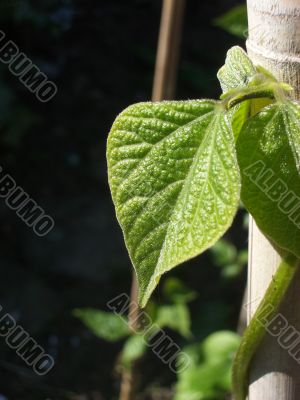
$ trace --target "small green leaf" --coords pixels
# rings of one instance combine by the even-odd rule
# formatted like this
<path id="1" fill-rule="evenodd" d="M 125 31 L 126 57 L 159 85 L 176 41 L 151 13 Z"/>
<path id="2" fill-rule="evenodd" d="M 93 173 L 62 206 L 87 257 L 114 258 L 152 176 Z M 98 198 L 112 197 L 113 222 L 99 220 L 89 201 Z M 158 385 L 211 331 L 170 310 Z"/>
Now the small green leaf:
<path id="1" fill-rule="evenodd" d="M 242 38 L 246 38 L 248 24 L 247 19 L 247 8 L 245 4 L 243 4 L 234 7 L 228 11 L 224 14 L 214 20 L 215 25 L 222 28 L 226 31 L 232 34 Z"/>
<path id="2" fill-rule="evenodd" d="M 256 74 L 257 72 L 255 67 L 245 51 L 241 47 L 235 46 L 228 50 L 226 57 L 225 64 L 218 70 L 217 76 L 220 82 L 222 90 L 224 93 L 232 90 L 239 87 L 244 87 L 248 85 L 251 80 Z"/>
<path id="3" fill-rule="evenodd" d="M 136 104 L 128 108 L 118 116 L 110 132 L 107 149 L 109 180 L 118 219 L 124 232 L 125 240 L 130 256 L 136 271 L 139 284 L 139 301 L 142 306 L 146 304 L 152 292 L 157 285 L 162 274 L 183 262 L 198 255 L 215 243 L 230 225 L 237 209 L 239 198 L 240 179 L 236 160 L 233 135 L 223 109 L 219 103 L 208 100 L 186 101 Z"/>
<path id="4" fill-rule="evenodd" d="M 225 64 L 219 70 L 217 74 L 223 93 L 230 91 L 247 86 L 256 73 L 255 67 L 250 59 L 244 50 L 237 46 L 233 46 L 227 53 Z M 251 112 L 251 102 L 249 100 L 237 105 L 230 110 L 229 109 L 229 114 L 235 139 L 237 140 L 241 129 Z"/>
<path id="5" fill-rule="evenodd" d="M 129 337 L 126 341 L 122 350 L 120 360 L 122 364 L 125 368 L 129 368 L 133 362 L 141 358 L 145 353 L 147 349 L 147 346 L 145 341 L 142 335 L 136 334 L 134 335 Z"/>
<path id="6" fill-rule="evenodd" d="M 176 278 L 172 277 L 171 277 L 165 280 L 162 292 L 167 300 L 172 303 L 182 303 L 184 304 L 189 302 L 197 298 L 197 292 L 194 291 L 190 289 L 180 280 Z"/>
<path id="7" fill-rule="evenodd" d="M 185 304 L 178 304 L 162 306 L 159 307 L 157 313 L 157 318 L 155 322 L 162 328 L 167 327 L 176 331 L 182 335 L 182 336 L 187 338 L 191 337 L 190 324 L 191 326 L 190 315 L 189 310 Z"/>
<path id="8" fill-rule="evenodd" d="M 248 120 L 241 131 L 237 144 L 238 158 L 242 175 L 242 200 L 245 206 L 254 218 L 257 224 L 264 234 L 271 239 L 280 247 L 287 250 L 300 257 L 300 163 L 300 107 L 299 103 L 288 101 L 268 106 L 260 112 Z"/>
<path id="9" fill-rule="evenodd" d="M 117 341 L 129 335 L 130 333 L 127 322 L 124 318 L 116 314 L 88 308 L 84 308 L 80 309 L 74 309 L 73 314 L 78 318 L 97 336 L 108 341 L 112 342 Z"/>
<path id="10" fill-rule="evenodd" d="M 229 108 L 228 117 L 230 118 L 235 140 L 237 140 L 242 127 L 248 118 L 254 115 L 264 107 L 271 103 L 275 97 L 274 93 L 279 90 L 286 92 L 292 91 L 291 86 L 284 83 L 279 83 L 271 73 L 262 67 L 254 65 L 244 50 L 237 46 L 230 48 L 227 54 L 224 66 L 221 67 L 217 75 L 221 85 L 223 93 L 220 98 L 224 100 Z"/>

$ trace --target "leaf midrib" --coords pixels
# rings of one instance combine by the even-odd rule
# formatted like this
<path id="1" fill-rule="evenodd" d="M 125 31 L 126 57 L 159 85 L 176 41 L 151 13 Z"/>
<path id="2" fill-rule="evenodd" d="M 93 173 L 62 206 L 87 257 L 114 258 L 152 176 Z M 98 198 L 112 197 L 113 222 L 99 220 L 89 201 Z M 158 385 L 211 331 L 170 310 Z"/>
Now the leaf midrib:
<path id="1" fill-rule="evenodd" d="M 211 113 L 215 113 L 215 109 L 213 109 L 213 110 L 198 117 L 194 120 L 183 126 L 182 125 L 182 129 L 191 124 L 199 122 L 200 120 L 205 118 L 209 116 Z M 191 168 L 195 163 L 195 158 L 198 154 L 203 145 L 203 142 L 205 142 L 205 138 L 201 144 L 198 148 L 196 152 L 192 162 L 191 161 L 191 166 L 187 175 L 188 177 L 191 173 Z M 136 217 L 133 224 L 132 225 L 131 230 L 133 230 L 138 220 L 139 215 L 145 210 L 142 209 L 136 216 Z M 156 267 L 158 264 L 161 253 L 162 248 L 164 247 L 165 239 L 167 235 L 168 231 L 168 228 L 167 228 L 163 244 L 161 248 L 160 253 L 157 260 Z M 177 199 L 173 209 L 176 207 L 179 198 L 182 192 L 182 188 L 177 196 Z M 146 237 L 158 227 L 155 227 L 155 228 L 149 231 L 145 237 Z M 163 139 L 167 139 L 171 135 L 175 134 L 175 131 L 169 135 L 163 138 Z M 172 214 L 171 215 L 169 219 L 164 223 L 169 225 Z M 152 198 L 148 198 L 145 203 L 146 208 L 148 203 L 151 199 Z M 152 150 L 150 150 L 142 161 L 146 159 L 151 151 Z M 212 120 L 206 129 L 207 131 L 211 124 L 213 120 Z M 121 208 L 122 207 L 128 202 L 126 200 L 126 203 L 121 204 Z M 181 180 L 176 180 L 178 181 L 172 182 L 172 184 L 176 183 Z M 130 200 L 134 198 L 140 196 L 133 196 Z M 184 182 L 186 182 L 186 179 L 184 179 Z M 186 184 L 181 185 L 184 187 L 185 185 Z M 158 192 L 154 195 L 156 195 L 160 192 Z M 136 251 L 138 247 L 134 250 Z M 179 128 L 175 130 L 177 131 Z M 140 166 L 136 167 L 139 168 Z M 163 191 L 165 188 L 164 186 Z M 206 133 L 205 136 L 207 135 Z"/>
<path id="2" fill-rule="evenodd" d="M 187 182 L 186 179 L 182 189 L 178 195 L 174 208 L 175 209 L 181 196 L 183 191 L 185 191 L 186 198 L 185 199 L 185 207 L 187 203 L 188 193 L 188 189 L 190 186 L 193 174 L 194 174 L 203 146 L 206 142 L 208 135 L 209 128 L 212 124 L 216 124 L 216 118 L 220 117 L 216 115 L 209 124 L 205 130 L 205 134 L 201 143 L 195 155 L 188 174 Z M 170 221 L 169 221 L 164 240 L 163 244 L 161 248 L 154 272 L 155 272 L 161 263 L 161 259 L 163 255 L 166 243 L 166 239 L 169 233 Z M 213 151 L 213 146 L 210 146 L 211 150 L 209 157 L 209 163 L 208 165 L 205 183 L 203 186 L 199 199 L 202 197 L 204 190 L 205 185 L 207 184 L 208 178 L 210 171 L 211 162 Z M 216 129 L 213 136 L 212 134 L 211 142 L 213 142 L 215 138 L 216 133 Z M 153 279 L 157 278 L 157 275 L 153 275 Z M 199 202 L 201 201 L 198 201 L 197 210 L 198 212 Z M 195 217 L 196 212 L 193 216 Z M 215 110 L 212 111 L 215 112 Z"/>

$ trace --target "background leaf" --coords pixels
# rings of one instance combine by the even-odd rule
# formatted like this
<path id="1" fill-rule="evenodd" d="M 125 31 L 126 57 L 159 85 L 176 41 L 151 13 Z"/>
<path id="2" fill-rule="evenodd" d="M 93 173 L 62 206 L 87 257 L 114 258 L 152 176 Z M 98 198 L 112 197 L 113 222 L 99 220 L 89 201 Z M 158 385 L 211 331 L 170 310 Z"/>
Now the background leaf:
<path id="1" fill-rule="evenodd" d="M 222 362 L 227 360 L 231 360 L 238 346 L 240 341 L 240 337 L 236 334 L 230 331 L 220 331 L 212 334 L 206 338 L 203 342 L 202 346 L 205 360 L 210 363 L 217 363 Z"/>
<path id="2" fill-rule="evenodd" d="M 243 4 L 232 8 L 224 14 L 215 19 L 214 22 L 215 25 L 222 28 L 226 31 L 234 35 L 242 38 L 246 38 L 247 34 L 248 23 L 247 16 L 247 8 L 245 4 Z"/>
<path id="3" fill-rule="evenodd" d="M 155 322 L 162 328 L 170 328 L 176 331 L 184 337 L 189 338 L 191 337 L 190 324 L 191 326 L 190 315 L 189 310 L 185 304 L 181 304 L 177 303 L 179 304 L 160 306 L 157 311 L 157 318 Z"/>
<path id="4" fill-rule="evenodd" d="M 235 261 L 237 255 L 237 251 L 234 245 L 233 244 L 228 242 L 223 239 L 220 239 L 211 249 L 211 250 L 214 260 L 217 265 L 222 266 L 232 263 Z"/>
<path id="5" fill-rule="evenodd" d="M 230 225 L 236 212 L 239 198 L 239 173 L 235 155 L 234 140 L 224 113 L 216 102 L 205 100 L 180 102 L 142 103 L 134 105 L 125 110 L 116 120 L 109 135 L 107 157 L 108 155 L 109 180 L 118 218 L 123 230 L 127 247 L 137 273 L 139 285 L 139 299 L 141 306 L 145 305 L 163 273 L 188 259 L 196 256 L 215 243 Z"/>
<path id="6" fill-rule="evenodd" d="M 231 243 L 221 238 L 210 250 L 212 254 L 214 262 L 218 267 L 222 268 L 222 276 L 225 278 L 233 278 L 240 274 L 242 270 L 247 263 L 248 254 L 247 250 L 243 250 L 238 252 L 237 248 Z"/>
<path id="7" fill-rule="evenodd" d="M 78 318 L 97 336 L 108 341 L 112 342 L 117 341 L 129 335 L 130 333 L 127 322 L 124 318 L 119 315 L 94 309 L 86 308 L 81 309 L 76 309 L 72 312 Z"/>
<path id="8" fill-rule="evenodd" d="M 240 338 L 236 333 L 229 331 L 219 331 L 210 335 L 200 344 L 195 344 L 183 349 L 190 357 L 191 363 L 188 369 L 178 374 L 178 383 L 176 387 L 176 391 L 175 400 L 213 400 L 217 398 L 222 398 L 231 390 L 231 367 L 234 354 L 237 349 L 240 342 Z"/>
<path id="9" fill-rule="evenodd" d="M 190 289 L 180 280 L 178 278 L 170 277 L 164 282 L 164 285 L 162 290 L 164 297 L 165 295 L 166 300 L 172 303 L 187 303 L 197 298 L 198 295 L 197 292 Z"/>
<path id="10" fill-rule="evenodd" d="M 136 334 L 131 336 L 126 340 L 126 341 L 122 350 L 120 360 L 122 364 L 125 368 L 129 368 L 133 362 L 137 360 L 142 357 L 145 353 L 147 349 L 147 347 L 144 339 L 142 335 Z"/>

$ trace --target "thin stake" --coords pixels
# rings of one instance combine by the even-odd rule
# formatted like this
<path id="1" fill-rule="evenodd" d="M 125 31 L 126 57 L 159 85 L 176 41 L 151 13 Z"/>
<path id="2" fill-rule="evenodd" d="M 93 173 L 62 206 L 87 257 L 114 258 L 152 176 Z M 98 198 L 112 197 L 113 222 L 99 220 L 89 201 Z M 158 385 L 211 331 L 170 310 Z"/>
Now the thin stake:
<path id="1" fill-rule="evenodd" d="M 185 0 L 164 0 L 163 4 L 161 20 L 159 37 L 156 61 L 154 80 L 152 95 L 152 101 L 160 101 L 174 98 L 176 84 L 179 53 L 181 39 Z"/>
<path id="2" fill-rule="evenodd" d="M 247 0 L 249 36 L 247 43 L 248 54 L 255 64 L 263 66 L 272 72 L 279 80 L 287 82 L 294 87 L 294 97 L 300 101 L 300 0 Z M 248 400 L 299 400 L 300 386 L 300 365 L 289 355 L 289 348 L 283 348 L 278 340 L 279 334 L 272 335 L 268 333 L 255 355 L 250 367 Z M 250 219 L 249 230 L 249 260 L 248 283 L 248 307 L 249 319 L 253 316 L 261 298 L 264 296 L 266 289 L 271 281 L 280 262 L 280 256 L 269 241 L 260 231 L 251 217 Z M 299 288 L 300 282 L 300 274 L 298 271 L 295 277 L 279 311 L 288 322 L 289 326 L 297 332 L 300 332 L 300 292 Z M 279 332 L 284 332 L 283 326 Z"/>

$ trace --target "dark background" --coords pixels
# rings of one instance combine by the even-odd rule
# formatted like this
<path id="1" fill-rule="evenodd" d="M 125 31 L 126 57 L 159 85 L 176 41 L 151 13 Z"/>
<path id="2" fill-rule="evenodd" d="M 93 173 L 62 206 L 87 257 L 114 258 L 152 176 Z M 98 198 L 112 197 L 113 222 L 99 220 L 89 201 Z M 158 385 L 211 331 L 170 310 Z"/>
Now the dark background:
<path id="1" fill-rule="evenodd" d="M 0 263 L 1 267 L 0 298 L 3 309 L 11 314 L 55 359 L 55 367 L 46 377 L 37 377 L 0 337 L 0 394 L 10 400 L 48 399 L 109 400 L 118 398 L 119 378 L 114 366 L 123 343 L 111 344 L 96 337 L 71 314 L 76 307 L 93 307 L 105 310 L 107 301 L 121 293 L 130 291 L 131 267 L 114 211 L 107 182 L 107 171 L 105 155 L 107 135 L 115 116 L 129 104 L 150 99 L 162 1 L 138 0 L 125 1 L 59 0 L 0 0 L 0 28 L 58 87 L 58 94 L 49 103 L 42 103 L 11 74 L 5 65 L 0 64 L 0 141 L 1 167 L 55 219 L 55 228 L 45 237 L 39 238 L 1 200 L 0 205 Z M 231 35 L 213 24 L 215 18 L 238 3 L 233 0 L 187 0 L 178 80 L 177 99 L 185 99 L 220 96 L 220 89 L 216 76 L 217 69 L 223 64 L 227 50 L 233 45 L 244 45 L 244 40 Z M 197 339 L 217 329 L 235 329 L 244 285 L 245 273 L 232 280 L 224 280 L 208 253 L 171 272 L 199 292 L 199 297 L 191 306 L 193 331 Z M 177 378 L 150 353 L 142 363 L 143 374 L 139 389 L 139 399 L 164 399 L 149 394 L 150 387 L 169 388 Z M 247 236 L 240 213 L 227 237 L 240 248 L 246 247 Z M 160 287 L 154 295 L 160 303 Z"/>

